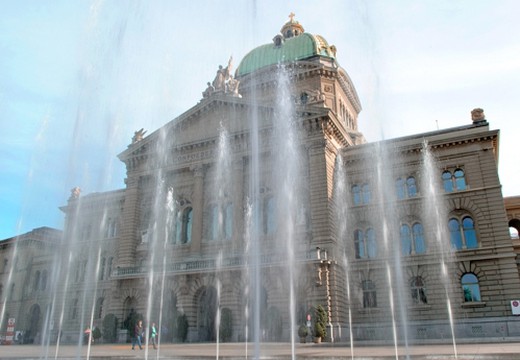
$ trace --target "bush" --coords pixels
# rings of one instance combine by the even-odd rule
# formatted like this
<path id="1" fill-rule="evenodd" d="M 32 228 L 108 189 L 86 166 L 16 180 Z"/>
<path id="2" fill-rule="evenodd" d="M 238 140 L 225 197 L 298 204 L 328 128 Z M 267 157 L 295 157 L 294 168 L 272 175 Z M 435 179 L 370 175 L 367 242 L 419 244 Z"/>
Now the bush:
<path id="1" fill-rule="evenodd" d="M 308 336 L 309 335 L 309 331 L 307 327 L 308 326 L 302 325 L 299 326 L 298 331 L 298 335 L 300 338 L 304 338 Z"/>
<path id="2" fill-rule="evenodd" d="M 316 308 L 315 313 L 315 317 L 316 317 L 314 329 L 315 333 L 315 337 L 319 337 L 324 338 L 327 336 L 326 327 L 327 329 L 327 321 L 328 319 L 326 311 L 324 309 L 320 304 Z"/>
<path id="3" fill-rule="evenodd" d="M 118 321 L 117 317 L 113 314 L 108 314 L 104 317 L 102 325 L 103 330 L 102 333 L 105 342 L 110 343 L 116 342 L 117 338 L 117 331 Z"/>
<path id="4" fill-rule="evenodd" d="M 93 331 L 92 332 L 92 338 L 93 338 L 96 343 L 100 337 L 101 339 L 102 334 L 100 329 L 98 328 L 100 327 L 94 327 Z"/>
<path id="5" fill-rule="evenodd" d="M 228 308 L 223 308 L 221 311 L 220 323 L 219 332 L 220 336 L 220 341 L 225 342 L 229 341 L 231 339 L 232 335 L 233 328 L 232 327 L 232 313 L 230 309 Z"/>
<path id="6" fill-rule="evenodd" d="M 188 330 L 189 326 L 186 314 L 182 314 L 177 317 L 177 321 L 175 329 L 175 338 L 180 342 L 185 342 L 187 338 Z"/>

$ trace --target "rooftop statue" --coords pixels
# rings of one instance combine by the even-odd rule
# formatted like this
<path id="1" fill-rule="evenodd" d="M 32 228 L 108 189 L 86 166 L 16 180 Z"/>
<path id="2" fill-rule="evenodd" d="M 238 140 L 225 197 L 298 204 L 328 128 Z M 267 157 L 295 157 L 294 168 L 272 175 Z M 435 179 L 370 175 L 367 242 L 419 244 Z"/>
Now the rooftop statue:
<path id="1" fill-rule="evenodd" d="M 476 122 L 486 121 L 484 113 L 484 110 L 481 108 L 476 108 L 471 111 L 472 122 L 473 120 L 474 124 Z"/>
<path id="2" fill-rule="evenodd" d="M 220 65 L 215 78 L 212 84 L 216 92 L 217 91 L 225 91 L 225 84 L 228 79 L 229 79 L 230 73 L 232 69 L 232 58 L 231 56 L 228 62 L 228 66 L 224 68 Z"/>
<path id="3" fill-rule="evenodd" d="M 79 199 L 78 198 L 80 197 L 81 189 L 79 187 L 75 187 L 71 189 L 71 194 L 69 198 L 69 200 Z"/>
<path id="4" fill-rule="evenodd" d="M 144 139 L 144 135 L 147 131 L 142 128 L 139 130 L 134 132 L 134 135 L 132 139 L 132 144 L 136 143 Z"/>
<path id="5" fill-rule="evenodd" d="M 241 97 L 241 96 L 238 92 L 238 88 L 240 81 L 232 77 L 234 76 L 230 75 L 229 74 L 229 79 L 226 84 L 226 93 L 232 95 L 232 96 Z"/>
<path id="6" fill-rule="evenodd" d="M 231 75 L 232 67 L 232 62 L 233 58 L 231 56 L 228 62 L 228 66 L 224 68 L 221 64 L 212 83 L 208 82 L 207 87 L 202 93 L 203 98 L 209 98 L 214 93 L 223 93 L 238 97 L 242 96 L 238 93 L 238 89 L 240 81 L 236 79 Z"/>

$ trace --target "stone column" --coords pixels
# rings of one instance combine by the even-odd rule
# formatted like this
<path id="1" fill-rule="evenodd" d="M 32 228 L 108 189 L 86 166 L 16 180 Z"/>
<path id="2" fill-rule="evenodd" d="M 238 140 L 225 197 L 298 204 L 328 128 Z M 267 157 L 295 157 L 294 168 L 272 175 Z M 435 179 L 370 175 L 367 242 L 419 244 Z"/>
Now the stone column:
<path id="1" fill-rule="evenodd" d="M 202 165 L 198 165 L 190 169 L 194 172 L 193 201 L 193 214 L 192 235 L 190 251 L 192 253 L 199 253 L 201 248 L 202 234 L 203 212 L 204 186 L 204 169 Z"/>
<path id="2" fill-rule="evenodd" d="M 136 248 L 140 240 L 138 237 L 137 230 L 139 222 L 139 204 L 138 177 L 130 177 L 126 179 L 125 201 L 122 216 L 122 222 L 120 237 L 118 244 L 118 250 L 116 266 L 119 267 L 126 267 L 135 266 L 135 262 Z"/>
<path id="3" fill-rule="evenodd" d="M 234 249 L 240 248 L 243 244 L 244 224 L 244 196 L 243 192 L 244 172 L 244 165 L 243 160 L 241 157 L 239 160 L 233 161 L 233 176 L 232 180 L 233 194 L 233 235 L 232 240 Z"/>

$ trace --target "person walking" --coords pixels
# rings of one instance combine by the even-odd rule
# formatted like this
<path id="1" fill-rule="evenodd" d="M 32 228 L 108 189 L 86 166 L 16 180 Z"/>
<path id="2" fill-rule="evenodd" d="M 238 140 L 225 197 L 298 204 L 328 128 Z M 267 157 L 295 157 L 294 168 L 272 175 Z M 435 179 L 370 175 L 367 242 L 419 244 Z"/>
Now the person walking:
<path id="1" fill-rule="evenodd" d="M 156 327 L 154 322 L 152 322 L 150 330 L 150 341 L 153 346 L 154 349 L 157 349 L 156 339 L 157 333 Z"/>
<path id="2" fill-rule="evenodd" d="M 143 331 L 142 320 L 139 320 L 136 324 L 134 328 L 134 336 L 132 340 L 132 350 L 136 349 L 135 348 L 136 343 L 142 351 L 142 339 Z"/>

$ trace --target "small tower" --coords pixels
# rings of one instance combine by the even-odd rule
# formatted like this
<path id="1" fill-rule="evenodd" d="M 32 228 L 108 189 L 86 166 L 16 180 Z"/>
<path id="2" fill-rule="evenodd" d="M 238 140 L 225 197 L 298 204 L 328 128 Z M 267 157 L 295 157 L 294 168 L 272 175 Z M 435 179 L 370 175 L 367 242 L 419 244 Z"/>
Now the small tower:
<path id="1" fill-rule="evenodd" d="M 303 27 L 298 21 L 294 20 L 294 18 L 295 14 L 291 12 L 289 15 L 290 20 L 284 24 L 280 31 L 284 38 L 285 39 L 286 39 L 301 35 L 301 34 L 305 32 Z"/>

